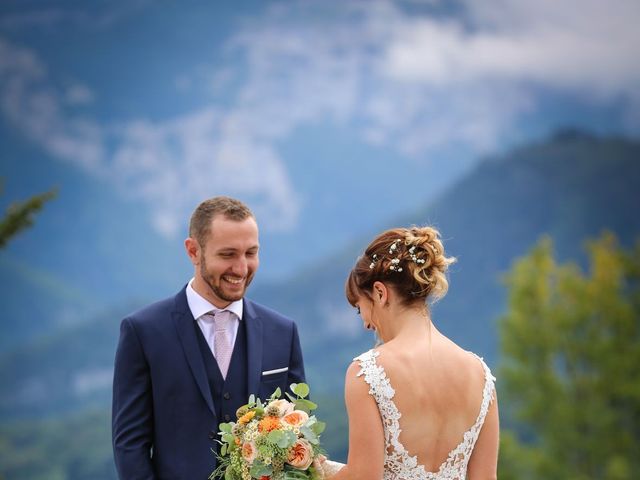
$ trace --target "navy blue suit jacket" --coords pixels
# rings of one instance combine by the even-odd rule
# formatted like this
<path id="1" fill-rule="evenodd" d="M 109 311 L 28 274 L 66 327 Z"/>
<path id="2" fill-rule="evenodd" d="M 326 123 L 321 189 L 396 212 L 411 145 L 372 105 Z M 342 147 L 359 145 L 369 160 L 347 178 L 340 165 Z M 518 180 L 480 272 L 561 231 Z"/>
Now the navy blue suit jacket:
<path id="1" fill-rule="evenodd" d="M 177 295 L 151 305 L 122 320 L 114 370 L 112 425 L 114 456 L 120 480 L 206 480 L 215 467 L 216 461 L 212 451 L 216 446 L 218 424 L 224 420 L 216 418 L 214 402 L 209 384 L 192 316 L 184 288 Z M 248 376 L 246 380 L 249 392 L 265 400 L 278 386 L 285 392 L 290 384 L 304 381 L 303 360 L 296 326 L 289 318 L 244 298 L 243 320 L 246 324 Z M 289 370 L 280 373 L 263 375 L 262 373 L 285 368 Z M 237 399 L 237 407 L 246 403 L 247 399 Z"/>

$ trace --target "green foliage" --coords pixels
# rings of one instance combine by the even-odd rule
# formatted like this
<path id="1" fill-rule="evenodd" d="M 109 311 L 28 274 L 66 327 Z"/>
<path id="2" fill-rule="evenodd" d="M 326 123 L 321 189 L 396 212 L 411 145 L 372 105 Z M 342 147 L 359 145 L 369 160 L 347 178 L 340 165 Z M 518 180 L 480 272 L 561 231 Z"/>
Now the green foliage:
<path id="1" fill-rule="evenodd" d="M 291 384 L 290 388 L 298 397 L 303 398 L 307 397 L 310 391 L 308 385 L 304 383 L 299 383 L 301 384 Z"/>
<path id="2" fill-rule="evenodd" d="M 588 245 L 590 272 L 585 274 L 574 264 L 558 265 L 554 258 L 551 241 L 545 238 L 528 255 L 516 262 L 506 279 L 509 290 L 509 311 L 500 321 L 501 344 L 503 356 L 500 376 L 504 395 L 502 402 L 513 416 L 517 433 L 503 434 L 501 449 L 501 479 L 630 479 L 640 468 L 640 457 L 636 454 L 640 440 L 640 243 L 630 252 L 620 250 L 614 235 L 606 234 Z"/>
<path id="3" fill-rule="evenodd" d="M 291 391 L 296 394 L 297 398 L 293 397 L 288 393 L 286 394 L 289 399 L 294 403 L 296 409 L 304 411 L 309 414 L 314 410 L 317 409 L 317 404 L 305 398 L 309 395 L 310 390 L 308 385 L 305 383 L 298 384 L 291 384 L 290 387 Z"/>
<path id="4" fill-rule="evenodd" d="M 57 190 L 52 190 L 35 196 L 23 202 L 16 202 L 10 205 L 6 212 L 5 216 L 0 221 L 0 248 L 4 248 L 7 244 L 10 238 L 11 238 L 21 231 L 33 225 L 35 213 L 41 210 L 46 202 L 57 196 Z"/>
<path id="5" fill-rule="evenodd" d="M 116 476 L 112 454 L 110 438 L 110 413 L 107 409 L 100 411 L 91 411 L 69 417 L 54 420 L 17 422 L 0 426 L 0 478 L 30 480 L 114 480 Z"/>

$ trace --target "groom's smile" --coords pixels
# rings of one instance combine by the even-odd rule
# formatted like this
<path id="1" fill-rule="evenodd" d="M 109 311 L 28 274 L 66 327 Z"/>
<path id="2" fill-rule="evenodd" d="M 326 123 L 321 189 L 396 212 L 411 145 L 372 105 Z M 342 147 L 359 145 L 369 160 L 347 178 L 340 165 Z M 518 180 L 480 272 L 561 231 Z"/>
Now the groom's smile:
<path id="1" fill-rule="evenodd" d="M 222 275 L 221 280 L 227 284 L 229 290 L 238 291 L 243 295 L 247 285 L 246 282 L 246 277 L 236 277 L 229 275 Z"/>
<path id="2" fill-rule="evenodd" d="M 241 284 L 244 280 L 244 278 L 235 278 L 228 276 L 223 276 L 223 280 L 224 280 L 233 284 L 233 285 L 237 285 Z"/>

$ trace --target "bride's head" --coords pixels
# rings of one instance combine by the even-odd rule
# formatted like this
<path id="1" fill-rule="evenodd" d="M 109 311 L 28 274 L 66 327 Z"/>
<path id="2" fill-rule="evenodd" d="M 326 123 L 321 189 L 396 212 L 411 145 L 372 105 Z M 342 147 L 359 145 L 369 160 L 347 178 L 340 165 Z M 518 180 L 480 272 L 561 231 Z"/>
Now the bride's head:
<path id="1" fill-rule="evenodd" d="M 363 255 L 359 257 L 349 275 L 346 284 L 346 297 L 350 304 L 357 308 L 362 308 L 361 303 L 366 302 L 373 308 L 378 303 L 381 307 L 406 308 L 419 307 L 423 309 L 427 303 L 432 303 L 445 295 L 448 289 L 446 273 L 449 265 L 456 260 L 452 257 L 446 257 L 438 229 L 429 226 L 419 227 L 414 226 L 410 228 L 398 228 L 385 231 L 376 237 L 369 245 Z M 363 319 L 368 328 L 374 322 L 371 318 L 371 312 L 367 312 Z"/>

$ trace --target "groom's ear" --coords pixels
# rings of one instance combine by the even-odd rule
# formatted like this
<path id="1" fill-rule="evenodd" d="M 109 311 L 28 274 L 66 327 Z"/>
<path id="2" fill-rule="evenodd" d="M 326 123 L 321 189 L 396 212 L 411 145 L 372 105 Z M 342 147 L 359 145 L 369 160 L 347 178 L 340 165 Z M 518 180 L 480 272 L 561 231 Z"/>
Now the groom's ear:
<path id="1" fill-rule="evenodd" d="M 193 265 L 196 266 L 200 263 L 200 256 L 199 254 L 200 248 L 199 244 L 196 239 L 190 237 L 185 240 L 184 244 L 186 251 Z"/>

